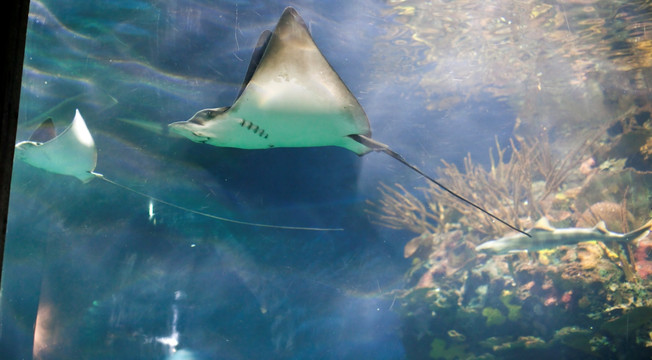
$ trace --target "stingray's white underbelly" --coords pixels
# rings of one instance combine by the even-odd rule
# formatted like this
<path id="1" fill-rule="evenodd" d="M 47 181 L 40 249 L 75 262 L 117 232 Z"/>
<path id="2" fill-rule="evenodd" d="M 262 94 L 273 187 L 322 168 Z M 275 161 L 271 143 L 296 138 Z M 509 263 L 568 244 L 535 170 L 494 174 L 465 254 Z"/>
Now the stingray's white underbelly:
<path id="1" fill-rule="evenodd" d="M 355 113 L 356 105 L 336 100 L 325 87 L 310 91 L 290 81 L 281 81 L 273 86 L 267 85 L 264 90 L 251 84 L 243 95 L 229 112 L 229 120 L 235 122 L 235 133 L 238 139 L 238 147 L 251 149 L 279 147 L 342 146 L 349 148 L 348 144 L 351 140 L 347 135 L 368 133 L 368 122 L 363 113 Z"/>

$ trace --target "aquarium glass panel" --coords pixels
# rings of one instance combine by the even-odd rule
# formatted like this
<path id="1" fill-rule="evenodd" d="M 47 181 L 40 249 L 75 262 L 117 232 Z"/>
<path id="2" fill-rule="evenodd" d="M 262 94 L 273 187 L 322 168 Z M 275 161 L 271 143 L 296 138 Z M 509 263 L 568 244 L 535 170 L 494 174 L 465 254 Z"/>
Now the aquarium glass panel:
<path id="1" fill-rule="evenodd" d="M 471 1 L 349 0 L 320 1 L 146 0 L 32 0 L 30 5 L 0 298 L 0 359 L 577 359 L 652 358 L 652 159 L 652 4 L 646 0 Z"/>

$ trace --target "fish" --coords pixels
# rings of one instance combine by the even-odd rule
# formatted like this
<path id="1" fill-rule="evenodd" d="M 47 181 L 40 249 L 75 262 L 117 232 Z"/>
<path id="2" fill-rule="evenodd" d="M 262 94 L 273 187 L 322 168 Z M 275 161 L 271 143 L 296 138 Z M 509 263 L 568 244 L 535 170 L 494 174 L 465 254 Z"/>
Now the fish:
<path id="1" fill-rule="evenodd" d="M 78 109 L 77 108 L 72 122 L 64 131 L 57 135 L 52 119 L 48 118 L 36 129 L 30 138 L 15 145 L 15 154 L 17 158 L 33 166 L 53 173 L 72 176 L 85 183 L 97 177 L 97 174 L 93 173 L 97 164 L 97 150 L 92 136 Z"/>
<path id="2" fill-rule="evenodd" d="M 614 241 L 624 243 L 636 241 L 646 236 L 652 227 L 652 219 L 639 228 L 630 232 L 623 234 L 612 232 L 607 229 L 604 221 L 600 221 L 593 228 L 556 228 L 551 225 L 547 218 L 543 217 L 535 223 L 534 228 L 527 230 L 531 237 L 526 237 L 521 234 L 515 234 L 503 237 L 498 239 L 485 242 L 476 247 L 476 251 L 497 255 L 513 252 L 527 251 L 530 252 L 553 248 L 564 245 L 574 245 L 582 242 L 593 241 L 607 242 Z"/>
<path id="3" fill-rule="evenodd" d="M 146 198 L 152 201 L 160 203 L 185 211 L 217 220 L 251 226 L 293 230 L 329 231 L 342 230 L 338 228 L 326 228 L 291 226 L 247 222 L 223 217 L 195 210 L 154 197 L 113 180 L 95 171 L 97 164 L 97 151 L 94 140 L 79 110 L 76 108 L 74 118 L 70 125 L 57 135 L 52 119 L 48 118 L 35 130 L 28 140 L 20 142 L 15 145 L 15 154 L 16 158 L 32 166 L 52 173 L 75 177 L 83 183 L 87 183 L 94 179 L 100 179 L 113 185 Z M 150 209 L 150 219 L 153 214 Z"/>
<path id="4" fill-rule="evenodd" d="M 371 152 L 385 153 L 435 184 L 458 199 L 518 232 L 526 233 L 449 189 L 406 160 L 387 145 L 371 138 L 371 125 L 361 105 L 323 55 L 315 43 L 305 22 L 294 8 L 286 7 L 273 32 L 266 30 L 261 34 L 253 52 L 245 77 L 236 99 L 231 106 L 204 109 L 197 112 L 188 120 L 169 123 L 170 130 L 195 142 L 214 146 L 247 149 L 267 149 L 285 147 L 311 147 L 334 146 L 345 148 L 361 156 Z"/>

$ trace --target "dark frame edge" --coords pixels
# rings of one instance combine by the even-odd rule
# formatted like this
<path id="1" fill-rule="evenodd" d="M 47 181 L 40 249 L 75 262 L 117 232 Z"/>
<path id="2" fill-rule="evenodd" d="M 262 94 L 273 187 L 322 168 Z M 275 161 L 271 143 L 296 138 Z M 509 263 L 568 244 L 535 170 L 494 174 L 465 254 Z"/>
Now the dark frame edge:
<path id="1" fill-rule="evenodd" d="M 0 6 L 0 24 L 2 37 L 1 44 L 3 51 L 0 57 L 0 85 L 0 113 L 0 151 L 2 163 L 0 167 L 0 286 L 2 286 L 2 268 L 4 256 L 11 179 L 12 175 L 14 148 L 16 135 L 21 86 L 26 34 L 30 0 L 16 0 L 6 2 Z"/>

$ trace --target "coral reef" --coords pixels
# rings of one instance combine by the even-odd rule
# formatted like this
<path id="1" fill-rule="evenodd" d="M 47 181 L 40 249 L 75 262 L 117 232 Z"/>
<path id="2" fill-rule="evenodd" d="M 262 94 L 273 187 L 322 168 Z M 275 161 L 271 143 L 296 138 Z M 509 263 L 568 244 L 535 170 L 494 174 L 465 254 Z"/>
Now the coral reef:
<path id="1" fill-rule="evenodd" d="M 486 326 L 489 327 L 494 326 L 498 326 L 504 324 L 506 320 L 505 316 L 502 314 L 500 310 L 491 307 L 483 308 L 482 316 L 486 317 Z"/>
<path id="2" fill-rule="evenodd" d="M 410 350 L 409 358 L 423 358 L 424 353 L 433 358 L 475 358 L 480 357 L 519 358 L 525 350 L 535 351 L 537 358 L 550 358 L 562 349 L 568 358 L 581 358 L 588 355 L 598 358 L 614 358 L 624 354 L 648 357 L 652 356 L 652 349 L 648 345 L 652 328 L 652 292 L 647 282 L 625 282 L 625 271 L 607 255 L 608 249 L 595 243 L 583 243 L 576 247 L 561 247 L 547 252 L 547 265 L 516 254 L 492 257 L 466 271 L 464 276 L 454 279 L 444 276 L 433 278 L 429 288 L 407 290 L 399 300 L 401 312 L 405 319 L 403 330 Z M 449 338 L 445 335 L 453 329 L 457 333 L 465 334 L 462 340 Z M 428 320 L 425 325 L 414 319 L 425 315 Z M 413 334 L 422 334 L 420 340 Z"/>
<path id="3" fill-rule="evenodd" d="M 608 123 L 637 99 L 649 97 L 652 74 L 652 42 L 649 33 L 652 4 L 644 0 L 617 0 L 608 2 L 592 0 L 548 2 L 529 0 L 523 1 L 481 2 L 466 0 L 433 2 L 429 1 L 394 0 L 389 2 L 388 14 L 397 20 L 374 50 L 379 58 L 388 59 L 385 71 L 377 72 L 384 82 L 388 76 L 396 76 L 395 83 L 405 82 L 414 87 L 427 98 L 427 109 L 434 111 L 451 109 L 487 95 L 505 102 L 515 109 L 522 124 L 522 135 L 534 137 L 547 128 L 553 137 L 570 132 L 576 133 L 592 125 Z M 577 139 L 567 138 L 570 143 Z"/>
<path id="4" fill-rule="evenodd" d="M 501 236 L 504 229 L 492 223 L 482 214 L 465 208 L 434 188 L 420 189 L 421 198 L 402 187 L 382 186 L 382 200 L 372 206 L 379 222 L 391 227 L 410 230 L 419 235 L 406 244 L 404 255 L 414 260 L 406 276 L 407 287 L 396 301 L 403 320 L 403 337 L 409 359 L 519 359 L 529 356 L 540 358 L 562 357 L 571 359 L 652 358 L 652 245 L 652 235 L 636 243 L 610 244 L 583 242 L 573 246 L 559 246 L 532 253 L 523 252 L 494 256 L 475 253 L 475 245 Z M 632 159 L 644 159 L 645 141 L 626 146 L 631 139 L 649 135 L 648 129 L 652 123 L 649 115 L 631 112 L 616 121 L 625 124 L 617 133 L 610 130 L 581 142 L 575 149 L 560 157 L 553 156 L 547 138 L 512 141 L 513 153 L 507 160 L 505 150 L 497 146 L 497 158 L 491 160 L 491 169 L 485 170 L 466 157 L 464 173 L 449 164 L 444 164 L 442 180 L 464 196 L 502 217 L 525 227 L 541 216 L 546 216 L 555 227 L 591 227 L 603 220 L 610 230 L 623 233 L 639 227 L 652 217 L 652 171 L 639 167 L 646 164 Z"/>
<path id="5" fill-rule="evenodd" d="M 510 159 L 505 159 L 505 150 L 496 142 L 497 160 L 490 149 L 491 167 L 488 171 L 473 162 L 470 155 L 465 158 L 465 171 L 461 172 L 456 166 L 444 162 L 442 172 L 442 182 L 462 196 L 472 201 L 510 223 L 526 227 L 544 214 L 552 220 L 566 220 L 571 212 L 563 207 L 571 195 L 562 193 L 554 197 L 549 196 L 559 189 L 572 172 L 580 167 L 582 162 L 589 157 L 588 150 L 596 140 L 594 135 L 558 159 L 553 157 L 547 139 L 518 140 L 518 147 L 512 140 L 511 145 L 512 153 Z M 410 230 L 421 235 L 448 232 L 455 228 L 470 229 L 489 236 L 498 236 L 504 232 L 504 227 L 486 215 L 466 205 L 434 185 L 426 189 L 421 189 L 426 200 L 422 201 L 400 185 L 396 185 L 398 191 L 384 184 L 380 186 L 381 199 L 377 204 L 369 201 L 370 205 L 378 209 L 369 212 L 375 215 L 380 223 L 388 227 Z M 414 253 L 410 249 L 405 255 Z M 568 193 L 578 190 L 570 189 Z"/>
<path id="6" fill-rule="evenodd" d="M 429 354 L 431 359 L 443 359 L 447 360 L 462 359 L 467 357 L 464 350 L 465 346 L 458 344 L 451 344 L 448 348 L 445 340 L 436 338 L 431 342 L 431 349 Z"/>
<path id="7" fill-rule="evenodd" d="M 621 204 L 607 201 L 600 201 L 590 206 L 580 215 L 575 224 L 576 227 L 591 227 L 600 221 L 604 221 L 607 228 L 613 231 L 625 233 L 631 229 L 635 220 L 633 215 Z"/>

